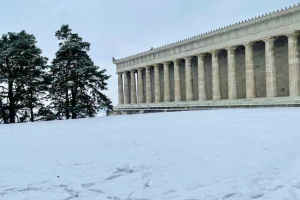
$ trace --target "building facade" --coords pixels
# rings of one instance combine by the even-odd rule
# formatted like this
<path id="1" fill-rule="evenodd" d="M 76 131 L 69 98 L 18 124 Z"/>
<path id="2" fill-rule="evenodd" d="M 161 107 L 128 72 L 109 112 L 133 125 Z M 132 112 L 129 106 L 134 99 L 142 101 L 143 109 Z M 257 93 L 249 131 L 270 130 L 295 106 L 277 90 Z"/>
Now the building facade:
<path id="1" fill-rule="evenodd" d="M 125 114 L 147 112 L 217 108 L 236 107 L 283 106 L 300 106 L 300 65 L 299 52 L 300 46 L 299 42 L 300 22 L 300 4 L 294 6 L 263 15 L 183 40 L 121 59 L 113 59 L 113 63 L 117 65 L 119 104 L 115 108 L 115 112 Z"/>

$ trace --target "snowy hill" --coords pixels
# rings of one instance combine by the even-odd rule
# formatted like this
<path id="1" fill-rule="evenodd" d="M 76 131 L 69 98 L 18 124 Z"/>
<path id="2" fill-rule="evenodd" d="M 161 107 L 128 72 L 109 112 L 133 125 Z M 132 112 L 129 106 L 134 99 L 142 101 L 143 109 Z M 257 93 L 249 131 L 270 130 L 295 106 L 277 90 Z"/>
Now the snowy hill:
<path id="1" fill-rule="evenodd" d="M 267 199 L 278 200 L 285 199 L 292 200 L 300 199 L 300 108 L 265 108 L 263 109 L 244 109 L 164 113 L 124 116 L 117 116 L 77 120 L 46 122 L 40 122 L 28 124 L 0 125 L 0 199 L 7 200 L 68 200 L 72 199 L 103 200 L 107 199 L 116 200 L 161 200 L 165 199 L 180 200 L 187 199 L 192 200 L 243 199 Z"/>

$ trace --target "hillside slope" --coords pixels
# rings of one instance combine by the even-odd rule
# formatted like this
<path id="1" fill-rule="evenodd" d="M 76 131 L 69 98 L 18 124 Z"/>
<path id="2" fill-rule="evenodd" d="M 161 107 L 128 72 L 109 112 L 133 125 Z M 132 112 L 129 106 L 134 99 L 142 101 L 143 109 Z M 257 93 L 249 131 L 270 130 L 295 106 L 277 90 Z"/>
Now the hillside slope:
<path id="1" fill-rule="evenodd" d="M 11 200 L 35 200 L 104 199 L 121 200 L 161 200 L 165 199 L 180 200 L 187 199 L 191 200 L 244 199 L 284 199 L 293 200 L 300 199 L 300 108 L 264 108 L 262 109 L 245 109 L 179 112 L 124 116 L 117 116 L 87 119 L 7 125 L 0 125 L 0 199 Z"/>

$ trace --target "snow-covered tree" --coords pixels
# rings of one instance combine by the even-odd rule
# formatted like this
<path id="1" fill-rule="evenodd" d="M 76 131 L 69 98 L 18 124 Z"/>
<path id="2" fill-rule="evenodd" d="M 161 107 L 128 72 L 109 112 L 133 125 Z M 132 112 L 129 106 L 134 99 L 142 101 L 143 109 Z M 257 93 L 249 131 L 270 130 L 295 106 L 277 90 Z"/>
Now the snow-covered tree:
<path id="1" fill-rule="evenodd" d="M 28 34 L 24 31 L 17 33 L 10 32 L 0 37 L 0 85 L 4 88 L 0 93 L 3 103 L 5 100 L 8 109 L 9 121 L 11 123 L 15 123 L 18 114 L 25 115 L 29 106 L 32 112 L 40 98 L 38 87 L 41 85 L 37 83 L 42 81 L 40 81 L 43 68 L 47 62 L 47 58 L 41 56 L 42 51 L 36 45 L 36 39 L 32 34 Z M 33 119 L 33 114 L 30 118 Z"/>
<path id="2" fill-rule="evenodd" d="M 61 42 L 59 45 L 59 49 L 56 53 L 56 56 L 52 63 L 51 74 L 53 80 L 51 90 L 52 104 L 57 113 L 58 118 L 74 119 L 79 117 L 94 116 L 99 109 L 112 109 L 111 102 L 107 96 L 103 94 L 103 90 L 107 90 L 107 85 L 106 81 L 111 77 L 107 75 L 105 69 L 100 70 L 98 66 L 96 66 L 88 54 L 90 47 L 90 43 L 83 41 L 81 37 L 71 31 L 68 25 L 64 25 L 56 32 L 56 36 Z"/>

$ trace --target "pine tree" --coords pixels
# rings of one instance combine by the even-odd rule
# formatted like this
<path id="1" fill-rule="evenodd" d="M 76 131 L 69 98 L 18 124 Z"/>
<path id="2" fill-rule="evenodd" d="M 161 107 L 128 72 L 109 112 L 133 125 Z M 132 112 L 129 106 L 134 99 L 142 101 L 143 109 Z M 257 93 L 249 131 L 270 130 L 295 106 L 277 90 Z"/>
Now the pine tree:
<path id="1" fill-rule="evenodd" d="M 0 93 L 1 97 L 7 102 L 9 119 L 9 123 L 15 123 L 15 119 L 19 117 L 16 113 L 25 114 L 28 104 L 32 104 L 32 111 L 35 106 L 36 99 L 32 98 L 38 96 L 37 91 L 34 87 L 37 87 L 36 82 L 40 77 L 40 72 L 47 61 L 47 58 L 41 56 L 42 51 L 36 45 L 36 40 L 34 36 L 25 32 L 26 31 L 22 31 L 18 33 L 9 32 L 8 34 L 4 34 L 0 40 L 0 84 L 4 86 L 5 89 Z"/>
<path id="2" fill-rule="evenodd" d="M 58 118 L 75 119 L 79 117 L 94 116 L 99 109 L 112 109 L 111 103 L 110 99 L 103 94 L 103 90 L 107 90 L 107 85 L 106 81 L 111 77 L 105 74 L 106 70 L 105 69 L 101 70 L 94 63 L 88 54 L 90 47 L 90 43 L 81 41 L 83 39 L 73 32 L 68 25 L 64 25 L 56 32 L 56 36 L 61 42 L 55 58 L 52 63 L 51 71 L 53 80 L 51 93 L 53 105 L 57 113 Z"/>
<path id="3" fill-rule="evenodd" d="M 48 66 L 37 66 L 28 76 L 28 80 L 26 90 L 25 102 L 25 106 L 30 112 L 30 121 L 33 122 L 35 121 L 35 117 L 39 117 L 34 113 L 34 109 L 39 109 L 43 107 L 46 94 L 48 90 L 48 85 L 50 84 L 45 70 Z M 46 60 L 42 61 L 45 65 Z"/>

